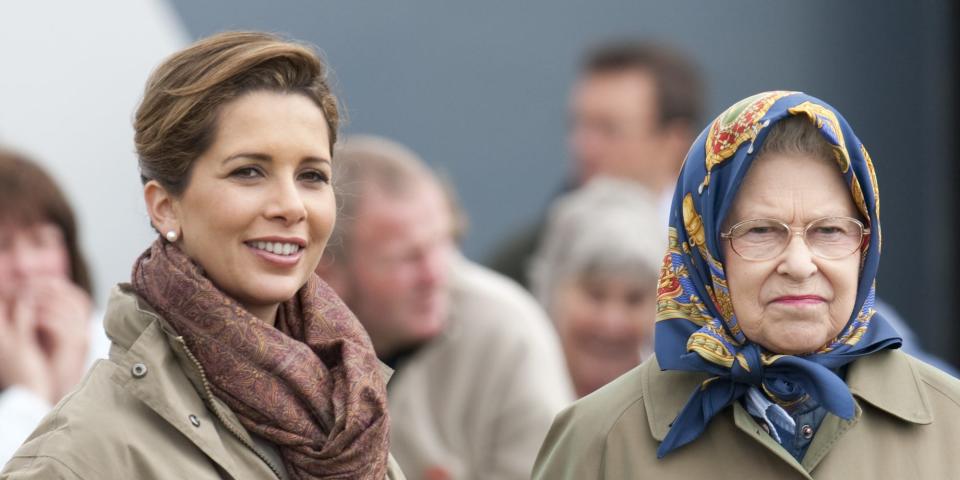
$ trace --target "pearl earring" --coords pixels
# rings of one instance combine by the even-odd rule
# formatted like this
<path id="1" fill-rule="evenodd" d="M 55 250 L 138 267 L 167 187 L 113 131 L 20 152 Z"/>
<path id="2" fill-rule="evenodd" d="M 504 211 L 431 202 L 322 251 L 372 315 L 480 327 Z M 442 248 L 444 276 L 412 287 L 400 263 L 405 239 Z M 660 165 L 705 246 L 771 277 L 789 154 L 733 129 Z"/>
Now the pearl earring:
<path id="1" fill-rule="evenodd" d="M 176 241 L 178 237 L 178 235 L 176 231 L 175 230 L 171 230 L 167 232 L 165 236 L 167 240 L 172 243 Z"/>

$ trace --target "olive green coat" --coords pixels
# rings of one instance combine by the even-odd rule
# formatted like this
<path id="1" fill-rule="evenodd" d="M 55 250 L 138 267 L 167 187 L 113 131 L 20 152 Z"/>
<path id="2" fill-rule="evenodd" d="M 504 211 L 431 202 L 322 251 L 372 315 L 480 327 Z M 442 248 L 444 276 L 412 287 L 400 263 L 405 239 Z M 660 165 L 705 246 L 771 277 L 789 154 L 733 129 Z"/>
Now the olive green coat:
<path id="1" fill-rule="evenodd" d="M 843 479 L 960 479 L 960 381 L 898 350 L 880 352 L 858 360 L 850 366 L 846 380 L 857 404 L 855 418 L 848 422 L 828 413 L 801 463 L 796 461 L 755 422 L 738 401 L 716 415 L 699 438 L 658 460 L 655 454 L 671 423 L 705 375 L 687 372 L 661 371 L 655 357 L 559 414 L 537 458 L 533 479 L 657 479 Z"/>
<path id="2" fill-rule="evenodd" d="M 143 302 L 121 285 L 112 294 L 105 319 L 105 328 L 113 343 L 109 360 L 98 360 L 76 390 L 61 401 L 42 422 L 0 473 L 1 480 L 42 479 L 98 480 L 103 479 L 183 479 L 198 480 L 287 478 L 276 451 L 264 441 L 253 439 L 226 405 L 209 393 L 200 369 L 185 348 L 182 340 L 164 328 L 165 322 Z M 388 479 L 403 479 L 402 475 L 391 457 Z"/>

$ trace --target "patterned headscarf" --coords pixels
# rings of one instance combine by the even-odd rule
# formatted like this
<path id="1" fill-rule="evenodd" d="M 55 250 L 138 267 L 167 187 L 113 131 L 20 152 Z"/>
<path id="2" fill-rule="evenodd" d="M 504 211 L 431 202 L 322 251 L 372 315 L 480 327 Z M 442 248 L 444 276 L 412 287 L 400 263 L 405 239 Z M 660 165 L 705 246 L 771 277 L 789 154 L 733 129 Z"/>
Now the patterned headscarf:
<path id="1" fill-rule="evenodd" d="M 844 118 L 826 102 L 798 92 L 776 91 L 757 94 L 732 105 L 703 131 L 688 153 L 677 183 L 670 214 L 669 245 L 660 273 L 656 333 L 656 356 L 661 369 L 706 372 L 711 377 L 695 390 L 658 449 L 659 458 L 700 436 L 714 415 L 752 390 L 760 390 L 776 404 L 787 404 L 812 398 L 828 411 L 846 420 L 855 416 L 854 402 L 848 387 L 834 371 L 857 358 L 887 348 L 898 348 L 901 342 L 897 333 L 874 309 L 875 282 L 881 247 L 877 182 L 870 157 Z M 790 116 L 801 116 L 812 121 L 833 148 L 839 169 L 856 205 L 871 230 L 866 248 L 862 251 L 861 268 L 854 312 L 839 335 L 814 353 L 800 356 L 774 354 L 745 338 L 733 309 L 724 269 L 720 235 L 721 227 L 746 173 L 774 123 Z"/>

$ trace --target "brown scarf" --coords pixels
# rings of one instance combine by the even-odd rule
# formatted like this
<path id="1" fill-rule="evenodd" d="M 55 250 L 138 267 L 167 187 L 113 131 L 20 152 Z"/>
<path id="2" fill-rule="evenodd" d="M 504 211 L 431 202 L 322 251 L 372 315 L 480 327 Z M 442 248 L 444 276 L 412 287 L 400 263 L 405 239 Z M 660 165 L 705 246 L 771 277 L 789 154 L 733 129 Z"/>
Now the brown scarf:
<path id="1" fill-rule="evenodd" d="M 389 422 L 386 403 L 386 388 L 373 347 L 365 330 L 329 286 L 314 274 L 292 299 L 281 304 L 277 314 L 276 329 L 260 320 L 211 283 L 199 267 L 177 248 L 158 239 L 136 262 L 132 275 L 133 288 L 183 337 L 189 349 L 203 367 L 214 394 L 232 409 L 246 429 L 276 445 L 291 479 L 382 479 L 386 476 L 389 438 Z"/>

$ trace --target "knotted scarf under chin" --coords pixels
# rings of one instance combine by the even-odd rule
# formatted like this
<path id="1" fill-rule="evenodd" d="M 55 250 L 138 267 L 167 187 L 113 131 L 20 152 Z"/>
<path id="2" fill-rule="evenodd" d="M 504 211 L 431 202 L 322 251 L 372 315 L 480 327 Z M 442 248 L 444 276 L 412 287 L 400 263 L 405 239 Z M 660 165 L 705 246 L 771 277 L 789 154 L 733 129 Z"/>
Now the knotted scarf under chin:
<path id="1" fill-rule="evenodd" d="M 382 479 L 386 476 L 389 441 L 389 428 L 385 383 L 372 345 L 362 326 L 329 286 L 313 274 L 295 296 L 278 307 L 276 328 L 264 323 L 211 283 L 194 263 L 175 246 L 158 239 L 136 262 L 132 275 L 133 288 L 179 333 L 204 370 L 213 394 L 229 406 L 246 429 L 276 445 L 291 479 Z"/>
<path id="2" fill-rule="evenodd" d="M 705 371 L 713 375 L 694 391 L 684 407 L 674 421 L 668 434 L 658 448 L 658 457 L 662 458 L 671 451 L 692 441 L 702 434 L 711 419 L 720 411 L 746 395 L 753 386 L 764 392 L 768 397 L 789 403 L 803 400 L 807 394 L 830 412 L 844 419 L 852 419 L 855 413 L 854 401 L 848 387 L 843 380 L 830 369 L 840 367 L 842 362 L 830 362 L 826 366 L 810 359 L 792 356 L 778 356 L 766 366 L 762 359 L 760 347 L 753 343 L 747 343 L 739 352 L 732 366 L 728 369 L 707 361 L 694 352 L 684 354 L 682 360 L 689 368 L 677 368 L 682 370 Z"/>

